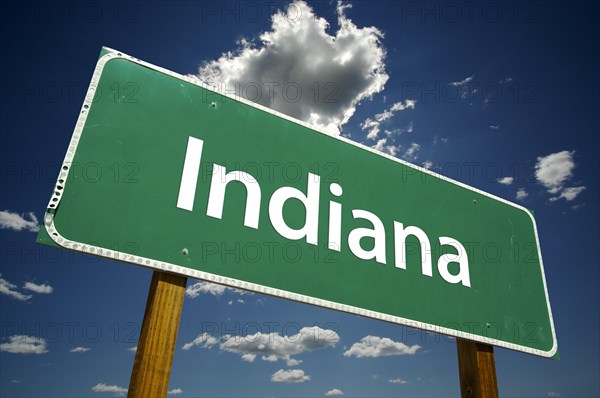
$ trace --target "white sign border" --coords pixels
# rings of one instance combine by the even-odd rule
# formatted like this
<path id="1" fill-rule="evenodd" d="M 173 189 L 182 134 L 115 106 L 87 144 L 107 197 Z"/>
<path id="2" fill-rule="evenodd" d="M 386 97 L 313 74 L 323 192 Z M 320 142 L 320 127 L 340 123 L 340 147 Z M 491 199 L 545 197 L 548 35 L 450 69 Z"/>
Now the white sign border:
<path id="1" fill-rule="evenodd" d="M 106 47 L 102 47 L 106 54 L 99 58 L 95 69 L 78 119 L 51 198 L 44 216 L 44 225 L 51 239 L 58 245 L 64 248 L 98 256 L 203 280 L 239 289 L 247 290 L 362 316 L 397 324 L 501 347 L 543 357 L 553 357 L 558 349 L 553 318 L 547 288 L 536 223 L 530 211 L 522 206 L 447 177 L 368 147 L 341 136 L 334 135 L 284 114 L 234 95 L 216 90 L 193 76 L 184 76 Z M 529 215 L 533 223 L 545 295 L 552 332 L 553 346 L 550 351 L 544 351 L 520 345 L 400 317 L 325 300 L 213 274 L 147 258 L 78 242 L 67 239 L 60 234 L 54 224 L 54 211 L 58 208 L 64 188 L 68 180 L 68 174 L 88 115 L 93 102 L 97 87 L 105 65 L 113 59 L 124 59 L 154 70 L 282 118 L 388 159 L 509 205 L 525 212 Z"/>

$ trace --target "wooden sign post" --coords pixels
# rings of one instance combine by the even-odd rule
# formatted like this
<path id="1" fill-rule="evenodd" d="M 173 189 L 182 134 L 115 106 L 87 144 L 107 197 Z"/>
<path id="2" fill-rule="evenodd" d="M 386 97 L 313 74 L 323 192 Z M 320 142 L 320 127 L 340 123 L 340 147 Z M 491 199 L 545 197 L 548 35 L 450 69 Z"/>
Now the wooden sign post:
<path id="1" fill-rule="evenodd" d="M 498 393 L 493 346 L 463 339 L 457 337 L 457 345 L 461 395 L 462 398 L 498 398 Z"/>
<path id="2" fill-rule="evenodd" d="M 171 366 L 174 353 L 187 280 L 185 277 L 154 270 L 149 292 L 142 326 L 129 386 L 128 398 L 166 397 L 168 389 Z"/>

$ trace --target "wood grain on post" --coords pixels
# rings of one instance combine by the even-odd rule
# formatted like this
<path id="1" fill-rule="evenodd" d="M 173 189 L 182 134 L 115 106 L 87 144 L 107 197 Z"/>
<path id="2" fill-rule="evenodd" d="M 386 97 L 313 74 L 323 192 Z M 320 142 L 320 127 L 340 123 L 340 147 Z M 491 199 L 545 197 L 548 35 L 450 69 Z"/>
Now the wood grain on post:
<path id="1" fill-rule="evenodd" d="M 141 331 L 136 353 L 127 396 L 131 398 L 166 397 L 168 388 L 171 366 L 174 353 L 187 279 L 186 277 L 171 274 L 158 271 L 154 271 L 149 292 Z"/>
<path id="2" fill-rule="evenodd" d="M 498 391 L 493 346 L 457 338 L 457 345 L 461 394 L 462 398 L 498 398 Z"/>

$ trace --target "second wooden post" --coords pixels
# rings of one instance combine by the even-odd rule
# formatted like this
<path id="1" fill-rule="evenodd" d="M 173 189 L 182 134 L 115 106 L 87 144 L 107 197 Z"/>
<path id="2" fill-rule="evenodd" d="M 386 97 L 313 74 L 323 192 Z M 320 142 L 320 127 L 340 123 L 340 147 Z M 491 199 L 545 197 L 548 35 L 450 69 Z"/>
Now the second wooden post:
<path id="1" fill-rule="evenodd" d="M 462 398 L 498 398 L 498 392 L 495 363 L 493 349 L 491 345 L 484 344 L 457 338 L 457 345 L 459 369 L 460 385 Z"/>

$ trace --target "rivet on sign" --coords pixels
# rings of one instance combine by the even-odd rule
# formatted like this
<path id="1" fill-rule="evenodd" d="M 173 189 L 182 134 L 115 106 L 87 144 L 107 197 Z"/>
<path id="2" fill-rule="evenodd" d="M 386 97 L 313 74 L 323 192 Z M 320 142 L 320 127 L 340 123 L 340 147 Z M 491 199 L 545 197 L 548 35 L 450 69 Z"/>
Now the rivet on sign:
<path id="1" fill-rule="evenodd" d="M 186 248 L 185 247 L 182 251 L 183 256 L 184 255 L 188 255 L 189 254 L 189 250 Z"/>
<path id="2" fill-rule="evenodd" d="M 490 328 L 491 326 L 491 324 L 490 323 L 486 323 L 486 328 Z"/>
<path id="3" fill-rule="evenodd" d="M 215 109 L 217 108 L 217 103 L 213 101 L 212 103 L 211 101 L 211 107 Z"/>
<path id="4" fill-rule="evenodd" d="M 473 202 L 473 204 L 477 204 L 477 200 L 474 199 Z"/>

